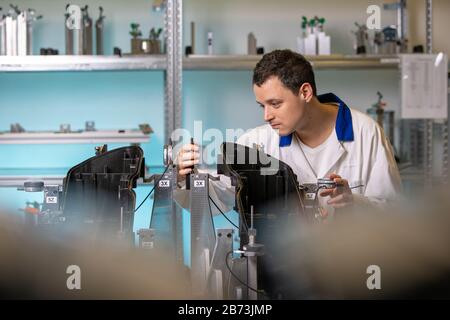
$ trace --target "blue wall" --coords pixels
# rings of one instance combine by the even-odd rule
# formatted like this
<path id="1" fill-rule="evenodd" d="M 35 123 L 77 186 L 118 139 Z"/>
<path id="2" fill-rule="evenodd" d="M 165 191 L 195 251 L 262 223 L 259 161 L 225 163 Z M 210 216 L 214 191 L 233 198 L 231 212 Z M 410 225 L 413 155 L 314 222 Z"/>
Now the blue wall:
<path id="1" fill-rule="evenodd" d="M 84 129 L 86 121 L 95 121 L 96 128 L 100 130 L 115 129 L 137 129 L 139 124 L 149 123 L 156 132 L 150 139 L 150 143 L 143 145 L 151 165 L 161 164 L 161 150 L 163 142 L 163 98 L 163 72 L 108 72 L 86 73 L 64 72 L 62 73 L 22 73 L 0 74 L 0 131 L 9 130 L 10 124 L 18 122 L 28 131 L 40 131 L 45 130 L 58 131 L 60 124 L 70 123 L 72 130 Z M 5 156 L 0 158 L 0 167 L 69 167 L 93 154 L 93 146 L 80 145 L 16 146 L 8 146 L 2 145 L 0 150 Z"/>

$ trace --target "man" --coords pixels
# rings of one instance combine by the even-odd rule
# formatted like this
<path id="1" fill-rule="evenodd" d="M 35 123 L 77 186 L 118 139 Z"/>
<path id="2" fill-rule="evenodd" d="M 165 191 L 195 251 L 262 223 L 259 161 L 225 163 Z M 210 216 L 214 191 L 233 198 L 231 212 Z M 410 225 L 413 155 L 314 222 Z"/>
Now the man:
<path id="1" fill-rule="evenodd" d="M 297 176 L 300 184 L 317 182 L 318 178 L 328 177 L 336 182 L 337 187 L 320 193 L 325 208 L 341 208 L 350 206 L 355 203 L 366 204 L 382 204 L 394 199 L 401 188 L 401 181 L 391 146 L 379 125 L 365 114 L 349 108 L 345 103 L 332 93 L 321 95 L 317 95 L 314 73 L 311 64 L 301 55 L 288 50 L 277 50 L 263 56 L 254 69 L 253 80 L 253 88 L 257 103 L 264 109 L 264 119 L 268 124 L 256 128 L 240 137 L 236 143 L 251 146 L 255 143 L 264 147 L 264 152 L 288 164 Z M 198 162 L 198 147 L 194 145 L 185 145 L 180 153 L 178 159 L 179 175 L 182 177 L 191 172 L 189 167 Z M 323 210 L 325 216 L 331 210 Z"/>

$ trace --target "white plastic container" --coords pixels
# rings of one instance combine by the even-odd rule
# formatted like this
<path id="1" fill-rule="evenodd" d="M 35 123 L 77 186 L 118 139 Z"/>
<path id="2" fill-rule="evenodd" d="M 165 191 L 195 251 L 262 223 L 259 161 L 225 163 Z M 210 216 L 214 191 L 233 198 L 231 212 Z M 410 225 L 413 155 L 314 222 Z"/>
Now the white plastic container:
<path id="1" fill-rule="evenodd" d="M 330 55 L 331 53 L 331 41 L 330 36 L 328 36 L 324 33 L 326 32 L 320 32 L 318 33 L 317 42 L 318 46 L 317 51 L 318 55 Z"/>

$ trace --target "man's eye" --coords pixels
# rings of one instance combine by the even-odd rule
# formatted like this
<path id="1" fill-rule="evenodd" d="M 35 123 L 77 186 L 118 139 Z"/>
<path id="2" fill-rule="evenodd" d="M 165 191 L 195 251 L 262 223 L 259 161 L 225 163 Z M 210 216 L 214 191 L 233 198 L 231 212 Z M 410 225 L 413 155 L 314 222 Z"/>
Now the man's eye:
<path id="1" fill-rule="evenodd" d="M 277 102 L 275 102 L 270 105 L 275 108 L 279 107 L 281 103 Z"/>

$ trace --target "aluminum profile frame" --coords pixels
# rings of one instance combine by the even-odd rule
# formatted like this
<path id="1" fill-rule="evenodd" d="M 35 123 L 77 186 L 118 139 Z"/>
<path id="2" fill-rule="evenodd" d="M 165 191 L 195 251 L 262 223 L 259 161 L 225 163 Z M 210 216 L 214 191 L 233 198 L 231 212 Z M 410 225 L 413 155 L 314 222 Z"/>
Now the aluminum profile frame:
<path id="1" fill-rule="evenodd" d="M 167 0 L 167 4 L 165 20 L 166 34 L 167 66 L 165 74 L 165 143 L 169 143 L 172 134 L 175 129 L 181 128 L 182 122 L 182 0 Z"/>

